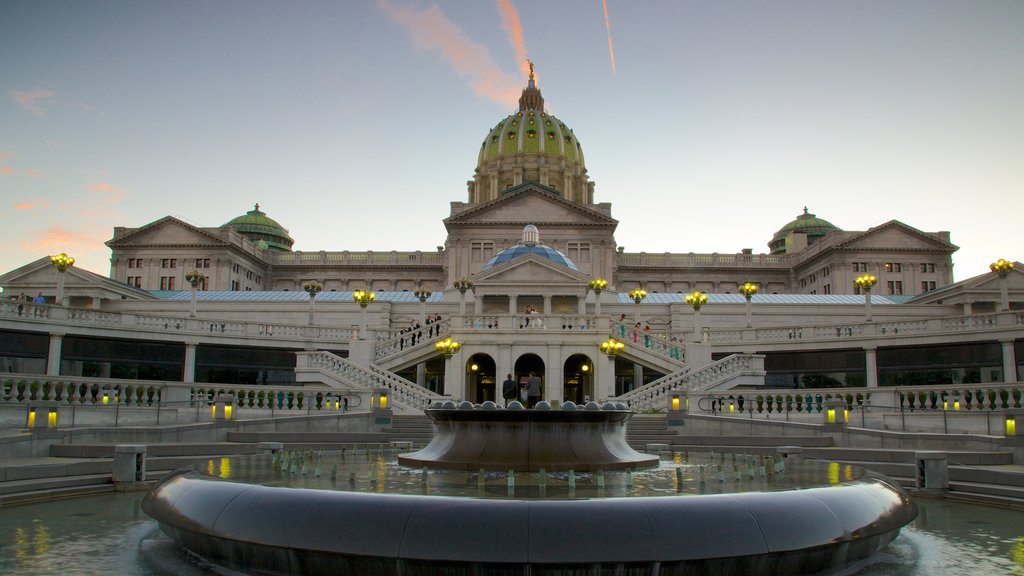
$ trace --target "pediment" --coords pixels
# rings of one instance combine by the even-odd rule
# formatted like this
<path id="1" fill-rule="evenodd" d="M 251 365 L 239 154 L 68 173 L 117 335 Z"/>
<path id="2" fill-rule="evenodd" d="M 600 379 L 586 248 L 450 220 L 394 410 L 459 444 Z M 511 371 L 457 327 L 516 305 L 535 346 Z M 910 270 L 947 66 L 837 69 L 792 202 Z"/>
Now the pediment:
<path id="1" fill-rule="evenodd" d="M 550 287 L 559 286 L 585 287 L 590 280 L 586 275 L 552 262 L 544 258 L 530 254 L 477 274 L 473 278 L 475 286 L 483 287 L 492 286 L 521 286 L 534 285 Z"/>
<path id="2" fill-rule="evenodd" d="M 889 251 L 933 251 L 952 252 L 956 250 L 956 246 L 932 234 L 928 234 L 898 221 L 893 220 L 846 239 L 841 244 L 842 248 L 848 250 L 876 250 L 883 249 Z"/>
<path id="3" fill-rule="evenodd" d="M 66 270 L 64 278 L 65 295 L 69 297 L 84 297 L 117 300 L 127 299 L 136 300 L 150 300 L 155 298 L 150 293 L 81 268 L 71 267 Z M 40 292 L 47 296 L 55 295 L 59 272 L 51 264 L 48 257 L 44 257 L 0 276 L 0 287 L 4 287 L 4 293 L 15 295 L 22 293 L 32 296 Z"/>
<path id="4" fill-rule="evenodd" d="M 576 203 L 568 201 L 541 185 L 527 184 L 507 192 L 497 199 L 470 208 L 444 220 L 446 228 L 480 225 L 488 226 L 513 224 L 518 225 L 534 224 L 540 227 L 565 226 L 590 226 L 613 227 L 617 226 L 616 220 L 598 211 Z"/>
<path id="5" fill-rule="evenodd" d="M 168 216 L 139 228 L 131 230 L 123 236 L 110 240 L 106 243 L 108 247 L 143 246 L 213 246 L 229 244 L 214 232 L 210 230 L 197 227 L 172 217 Z"/>

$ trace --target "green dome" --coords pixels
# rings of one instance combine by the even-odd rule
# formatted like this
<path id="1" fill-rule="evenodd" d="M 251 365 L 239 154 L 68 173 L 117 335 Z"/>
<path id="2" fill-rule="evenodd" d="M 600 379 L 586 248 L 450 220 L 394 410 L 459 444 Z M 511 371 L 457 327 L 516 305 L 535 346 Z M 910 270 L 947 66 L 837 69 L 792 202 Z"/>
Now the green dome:
<path id="1" fill-rule="evenodd" d="M 285 251 L 290 251 L 294 241 L 289 235 L 287 230 L 274 220 L 259 210 L 259 205 L 255 204 L 255 209 L 235 218 L 225 224 L 262 247 Z"/>
<path id="2" fill-rule="evenodd" d="M 505 157 L 527 154 L 541 154 L 583 164 L 583 155 L 581 147 L 572 130 L 559 119 L 540 110 L 523 110 L 507 117 L 499 122 L 487 135 L 482 143 L 478 161 L 480 165 Z"/>
<path id="3" fill-rule="evenodd" d="M 593 204 L 593 184 L 588 178 L 581 146 L 572 130 L 561 120 L 545 111 L 543 98 L 531 70 L 530 79 L 520 98 L 518 111 L 504 118 L 489 130 L 480 147 L 473 180 L 469 182 L 469 203 L 479 203 L 494 200 L 507 191 L 525 182 L 534 182 L 550 188 L 567 200 L 585 204 Z"/>
<path id="4" fill-rule="evenodd" d="M 786 253 L 786 237 L 793 233 L 805 234 L 808 238 L 808 243 L 811 243 L 832 231 L 840 229 L 828 221 L 811 214 L 805 206 L 804 212 L 795 219 L 784 226 L 775 233 L 769 245 L 772 254 Z"/>

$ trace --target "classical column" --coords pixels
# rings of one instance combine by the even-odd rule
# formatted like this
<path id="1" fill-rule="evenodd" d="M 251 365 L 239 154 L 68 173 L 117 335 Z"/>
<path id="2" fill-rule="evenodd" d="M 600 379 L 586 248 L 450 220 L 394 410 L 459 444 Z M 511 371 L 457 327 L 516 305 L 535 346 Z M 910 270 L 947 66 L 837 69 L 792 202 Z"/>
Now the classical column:
<path id="1" fill-rule="evenodd" d="M 185 347 L 183 378 L 183 383 L 195 383 L 195 378 L 196 358 L 197 344 L 193 342 L 186 342 Z"/>
<path id="2" fill-rule="evenodd" d="M 1002 355 L 1003 381 L 1007 383 L 1014 383 L 1018 382 L 1016 360 L 1015 355 L 1014 340 L 1001 340 Z"/>
<path id="3" fill-rule="evenodd" d="M 633 363 L 634 380 L 632 390 L 634 390 L 644 385 L 643 366 L 638 363 Z"/>
<path id="4" fill-rule="evenodd" d="M 517 313 L 517 295 L 509 295 L 509 308 L 508 313 L 513 315 Z"/>
<path id="5" fill-rule="evenodd" d="M 421 362 L 416 365 L 416 384 L 421 387 L 426 387 L 426 362 Z"/>
<path id="6" fill-rule="evenodd" d="M 552 297 L 549 295 L 544 295 L 544 314 L 549 316 L 552 312 Z"/>
<path id="7" fill-rule="evenodd" d="M 865 365 L 866 387 L 871 388 L 877 388 L 879 384 L 878 381 L 877 356 L 877 348 L 873 347 L 863 349 L 865 350 Z"/>
<path id="8" fill-rule="evenodd" d="M 564 367 L 560 344 L 550 344 L 548 347 L 548 352 L 546 361 L 547 365 L 545 371 L 545 384 L 542 399 L 564 401 Z"/>
<path id="9" fill-rule="evenodd" d="M 594 395 L 594 399 L 599 402 L 615 396 L 615 387 L 614 383 L 615 371 L 615 355 L 602 355 L 598 356 L 594 363 L 596 373 L 594 380 L 595 384 Z"/>
<path id="10" fill-rule="evenodd" d="M 51 333 L 49 336 L 49 343 L 47 361 L 46 374 L 54 376 L 60 375 L 61 358 L 62 350 L 62 339 L 65 334 L 59 333 Z"/>

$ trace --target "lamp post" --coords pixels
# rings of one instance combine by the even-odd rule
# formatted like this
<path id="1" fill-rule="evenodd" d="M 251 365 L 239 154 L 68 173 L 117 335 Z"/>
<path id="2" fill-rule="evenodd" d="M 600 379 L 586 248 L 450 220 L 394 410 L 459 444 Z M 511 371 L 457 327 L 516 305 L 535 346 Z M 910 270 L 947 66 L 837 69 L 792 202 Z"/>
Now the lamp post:
<path id="1" fill-rule="evenodd" d="M 473 287 L 473 282 L 467 278 L 460 278 L 453 281 L 453 287 L 457 289 L 460 293 L 460 315 L 465 315 L 465 293 Z"/>
<path id="2" fill-rule="evenodd" d="M 442 356 L 445 360 L 445 393 L 454 388 L 454 384 L 453 380 L 454 376 L 450 366 L 450 358 L 460 350 L 462 345 L 458 342 L 447 336 L 445 339 L 435 342 L 435 348 Z"/>
<path id="3" fill-rule="evenodd" d="M 746 325 L 748 328 L 752 327 L 752 298 L 759 290 L 759 285 L 750 282 L 746 282 L 738 287 L 738 291 L 745 297 L 746 303 L 746 316 L 747 320 Z"/>
<path id="4" fill-rule="evenodd" d="M 195 269 L 185 273 L 185 280 L 191 285 L 191 303 L 189 317 L 197 317 L 197 291 L 199 286 L 206 278 L 202 273 Z"/>
<path id="5" fill-rule="evenodd" d="M 432 291 L 421 288 L 414 291 L 414 296 L 419 299 L 421 304 L 420 311 L 420 324 L 425 325 L 426 321 L 425 308 L 425 304 L 426 300 L 432 296 Z"/>
<path id="6" fill-rule="evenodd" d="M 871 305 L 871 289 L 877 284 L 878 280 L 876 276 L 869 274 L 864 274 L 855 278 L 855 284 L 863 290 L 865 295 L 866 322 L 872 322 Z"/>
<path id="7" fill-rule="evenodd" d="M 636 304 L 635 318 L 635 322 L 640 323 L 640 304 L 648 295 L 647 291 L 641 288 L 637 288 L 630 291 L 628 295 Z"/>
<path id="8" fill-rule="evenodd" d="M 74 265 L 76 259 L 63 252 L 62 253 L 50 256 L 50 262 L 58 270 L 57 294 L 55 303 L 58 305 L 63 305 L 65 274 L 66 270 Z"/>
<path id="9" fill-rule="evenodd" d="M 625 347 L 624 343 L 613 338 L 609 338 L 599 344 L 599 351 L 608 359 L 605 365 L 600 367 L 598 374 L 601 390 L 595 390 L 595 397 L 604 397 L 616 395 L 615 382 L 615 358 Z"/>
<path id="10" fill-rule="evenodd" d="M 997 273 L 999 277 L 999 282 L 1001 298 L 1001 310 L 1005 311 L 1009 310 L 1008 284 L 1008 276 L 1014 267 L 1014 263 L 1002 258 L 997 261 L 990 264 L 991 271 Z"/>
<path id="11" fill-rule="evenodd" d="M 600 278 L 594 278 L 589 282 L 589 287 L 595 294 L 595 315 L 600 316 L 601 314 L 601 300 L 600 296 L 602 291 L 606 288 L 608 284 L 607 280 Z"/>
<path id="12" fill-rule="evenodd" d="M 361 309 L 361 324 L 360 339 L 366 339 L 365 335 L 367 328 L 366 308 L 375 298 L 375 292 L 360 289 L 353 292 L 353 300 L 358 303 Z"/>
<path id="13" fill-rule="evenodd" d="M 310 301 L 308 325 L 314 325 L 314 316 L 315 300 L 317 295 L 323 288 L 323 284 L 316 280 L 312 280 L 303 284 L 303 288 L 309 295 Z"/>
<path id="14" fill-rule="evenodd" d="M 700 342 L 700 308 L 709 301 L 706 293 L 698 291 L 695 291 L 686 295 L 685 300 L 687 303 L 693 307 L 695 313 L 694 326 L 694 330 L 696 341 Z"/>

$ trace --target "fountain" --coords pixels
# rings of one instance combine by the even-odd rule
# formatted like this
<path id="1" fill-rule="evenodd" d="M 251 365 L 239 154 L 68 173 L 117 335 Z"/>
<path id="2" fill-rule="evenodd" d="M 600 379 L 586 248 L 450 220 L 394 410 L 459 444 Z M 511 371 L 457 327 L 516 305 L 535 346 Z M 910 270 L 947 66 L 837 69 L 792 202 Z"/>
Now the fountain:
<path id="1" fill-rule="evenodd" d="M 231 466 L 228 481 L 216 478 L 217 470 L 178 472 L 163 480 L 144 500 L 143 508 L 178 545 L 213 563 L 256 574 L 567 574 L 816 573 L 866 558 L 896 538 L 901 528 L 916 517 L 916 507 L 902 490 L 886 478 L 855 467 L 815 461 L 775 462 L 762 456 L 676 454 L 670 462 L 634 451 L 625 443 L 625 423 L 632 414 L 623 404 L 574 406 L 568 402 L 555 411 L 544 403 L 531 410 L 438 402 L 427 411 L 438 431 L 426 448 L 389 460 L 381 448 L 342 453 L 333 460 L 311 453 L 257 457 Z"/>

